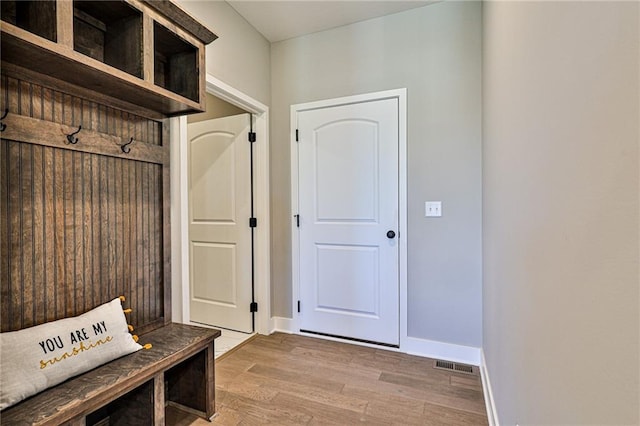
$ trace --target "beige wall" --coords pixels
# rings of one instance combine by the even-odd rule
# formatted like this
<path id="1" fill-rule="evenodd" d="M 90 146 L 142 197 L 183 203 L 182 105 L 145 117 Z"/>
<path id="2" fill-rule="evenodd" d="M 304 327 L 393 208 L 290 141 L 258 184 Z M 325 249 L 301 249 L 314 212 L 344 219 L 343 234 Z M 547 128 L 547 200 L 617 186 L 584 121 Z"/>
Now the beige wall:
<path id="1" fill-rule="evenodd" d="M 490 2 L 484 4 L 484 110 L 483 161 L 484 350 L 500 422 L 505 425 L 614 424 L 639 425 L 639 215 L 639 72 L 639 5 L 635 2 Z"/>
<path id="2" fill-rule="evenodd" d="M 206 111 L 202 113 L 194 114 L 187 116 L 188 123 L 193 123 L 218 118 L 246 113 L 247 112 L 227 102 L 208 93 L 206 94 Z"/>
<path id="3" fill-rule="evenodd" d="M 289 117 L 291 104 L 405 87 L 408 91 L 408 282 L 409 301 L 408 324 L 410 336 L 477 347 L 481 345 L 481 4 L 477 2 L 442 2 L 417 9 L 272 44 L 271 162 L 272 272 L 272 311 L 275 316 L 291 317 L 291 257 L 290 160 Z M 424 203 L 428 200 L 442 200 L 444 214 L 441 219 L 424 218 Z"/>
<path id="4" fill-rule="evenodd" d="M 183 0 L 176 0 L 180 6 L 216 34 L 219 38 L 207 46 L 206 53 L 207 72 L 227 84 L 266 105 L 270 104 L 270 44 L 261 34 L 250 25 L 225 1 Z"/>

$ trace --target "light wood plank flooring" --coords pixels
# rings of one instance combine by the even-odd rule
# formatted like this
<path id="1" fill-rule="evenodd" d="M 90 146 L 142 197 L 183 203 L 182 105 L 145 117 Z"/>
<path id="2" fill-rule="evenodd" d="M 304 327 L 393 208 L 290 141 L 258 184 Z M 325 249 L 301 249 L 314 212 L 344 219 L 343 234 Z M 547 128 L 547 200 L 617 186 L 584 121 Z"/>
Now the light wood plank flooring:
<path id="1" fill-rule="evenodd" d="M 277 425 L 304 425 L 325 424 L 348 425 L 360 423 L 379 425 L 488 425 L 480 380 L 478 375 L 469 375 L 433 369 L 433 360 L 398 353 L 294 335 L 276 333 L 270 336 L 259 336 L 216 362 L 216 414 L 213 424 L 232 425 L 272 424 Z M 211 423 L 180 413 L 168 412 L 166 424 L 185 425 L 205 425 Z"/>

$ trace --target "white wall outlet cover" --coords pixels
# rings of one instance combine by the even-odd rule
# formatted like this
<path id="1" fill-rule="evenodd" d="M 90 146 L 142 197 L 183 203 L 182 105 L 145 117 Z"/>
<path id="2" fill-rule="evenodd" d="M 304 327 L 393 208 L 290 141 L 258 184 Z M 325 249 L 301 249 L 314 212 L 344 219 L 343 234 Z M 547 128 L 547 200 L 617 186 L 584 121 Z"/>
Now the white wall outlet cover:
<path id="1" fill-rule="evenodd" d="M 442 202 L 440 201 L 428 201 L 426 202 L 425 203 L 425 217 L 441 217 L 442 215 Z"/>

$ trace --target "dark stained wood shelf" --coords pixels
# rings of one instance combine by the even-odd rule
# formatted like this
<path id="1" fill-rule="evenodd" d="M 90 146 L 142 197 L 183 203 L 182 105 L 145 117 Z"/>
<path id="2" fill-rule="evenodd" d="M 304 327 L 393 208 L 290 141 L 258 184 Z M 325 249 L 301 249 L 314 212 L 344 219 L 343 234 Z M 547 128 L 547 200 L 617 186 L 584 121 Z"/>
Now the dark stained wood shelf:
<path id="1" fill-rule="evenodd" d="M 49 0 L 41 1 L 2 2 L 1 51 L 1 62 L 16 65 L 59 80 L 169 116 L 181 115 L 205 111 L 205 44 L 215 39 L 215 35 L 171 2 L 142 2 L 138 0 L 92 1 Z M 31 15 L 38 15 L 38 19 L 31 19 Z"/>
<path id="2" fill-rule="evenodd" d="M 2 412 L 0 424 L 15 425 L 27 424 L 40 425 L 57 425 L 72 421 L 81 421 L 86 415 L 90 419 L 109 415 L 119 411 L 119 404 L 127 404 L 127 400 L 136 396 L 128 393 L 140 387 L 143 394 L 150 387 L 154 396 L 151 400 L 151 408 L 144 406 L 144 400 L 136 401 L 137 410 L 142 410 L 145 423 L 150 423 L 149 412 L 154 413 L 152 424 L 156 424 L 159 416 L 164 417 L 164 390 L 166 386 L 168 400 L 202 413 L 203 417 L 209 418 L 214 414 L 213 341 L 222 334 L 218 330 L 173 323 L 139 337 L 142 344 L 150 343 L 154 346 L 148 350 L 144 349 L 108 363 L 34 396 Z M 135 418 L 136 413 L 125 409 L 130 420 Z"/>

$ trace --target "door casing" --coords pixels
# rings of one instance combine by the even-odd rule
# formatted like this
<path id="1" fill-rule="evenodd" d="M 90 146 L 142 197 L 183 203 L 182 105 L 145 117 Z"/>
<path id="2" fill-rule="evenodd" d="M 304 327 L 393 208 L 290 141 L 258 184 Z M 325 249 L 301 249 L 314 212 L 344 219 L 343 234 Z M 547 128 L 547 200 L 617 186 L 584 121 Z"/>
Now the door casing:
<path id="1" fill-rule="evenodd" d="M 399 149 L 399 186 L 398 190 L 399 200 L 399 225 L 398 240 L 399 248 L 400 316 L 400 346 L 397 350 L 402 351 L 407 341 L 407 149 L 407 138 L 406 134 L 407 124 L 407 110 L 406 106 L 407 88 L 390 90 L 292 105 L 290 111 L 291 171 L 291 205 L 292 215 L 297 213 L 299 204 L 298 193 L 299 193 L 297 144 L 296 139 L 297 114 L 305 110 L 330 107 L 379 100 L 397 98 L 398 102 L 399 133 L 398 137 Z M 300 249 L 296 222 L 292 216 L 291 222 L 292 244 L 292 329 L 300 335 L 300 324 L 297 306 L 300 295 Z M 314 338 L 320 336 L 308 334 Z"/>
<path id="2" fill-rule="evenodd" d="M 206 78 L 207 92 L 240 108 L 254 114 L 254 128 L 257 135 L 257 141 L 254 146 L 255 202 L 256 215 L 259 225 L 256 229 L 255 250 L 255 291 L 258 308 L 255 327 L 257 333 L 268 335 L 272 331 L 270 293 L 270 264 L 269 167 L 269 107 L 207 73 Z M 172 229 L 172 307 L 181 311 L 174 313 L 173 319 L 188 324 L 190 316 L 189 299 L 189 284 L 188 199 L 187 146 L 187 116 L 171 118 L 171 188 L 172 196 L 171 217 Z"/>

